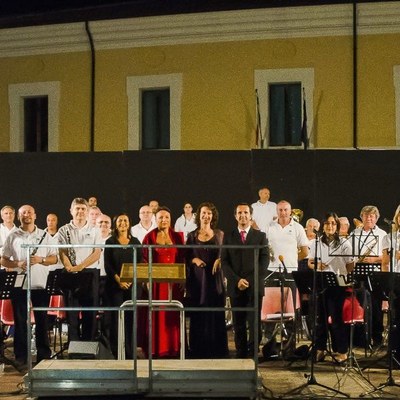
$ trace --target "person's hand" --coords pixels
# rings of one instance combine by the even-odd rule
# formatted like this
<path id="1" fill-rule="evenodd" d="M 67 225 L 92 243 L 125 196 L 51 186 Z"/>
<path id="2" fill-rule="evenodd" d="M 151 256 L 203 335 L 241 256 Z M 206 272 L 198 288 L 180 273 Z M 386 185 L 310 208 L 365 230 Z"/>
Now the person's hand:
<path id="1" fill-rule="evenodd" d="M 27 263 L 26 260 L 21 260 L 17 262 L 17 267 L 20 268 L 24 271 L 26 271 L 27 267 Z"/>
<path id="2" fill-rule="evenodd" d="M 30 257 L 30 264 L 32 265 L 36 264 L 40 264 L 42 261 L 43 257 L 35 255 L 31 256 Z"/>
<path id="3" fill-rule="evenodd" d="M 197 267 L 204 268 L 206 265 L 206 263 L 202 260 L 199 258 L 196 257 L 192 259 L 192 263 L 196 265 Z"/>
<path id="4" fill-rule="evenodd" d="M 221 259 L 219 258 L 217 258 L 214 263 L 212 270 L 212 274 L 214 275 L 221 267 Z"/>
<path id="5" fill-rule="evenodd" d="M 245 279 L 243 278 L 238 281 L 238 289 L 242 291 L 247 289 L 249 286 L 249 282 Z"/>
<path id="6" fill-rule="evenodd" d="M 119 286 L 122 290 L 126 290 L 130 289 L 130 288 L 132 285 L 132 283 L 127 282 L 123 282 L 119 281 Z"/>

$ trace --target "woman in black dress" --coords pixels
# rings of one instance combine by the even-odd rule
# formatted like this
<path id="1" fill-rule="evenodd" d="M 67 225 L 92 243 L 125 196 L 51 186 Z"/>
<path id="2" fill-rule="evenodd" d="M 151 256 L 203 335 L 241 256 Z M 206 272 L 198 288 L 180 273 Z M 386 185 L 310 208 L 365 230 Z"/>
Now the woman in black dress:
<path id="1" fill-rule="evenodd" d="M 122 213 L 113 218 L 113 223 L 112 236 L 106 242 L 106 244 L 113 244 L 122 245 L 128 247 L 109 248 L 105 248 L 104 257 L 104 262 L 107 275 L 107 279 L 106 288 L 110 306 L 119 306 L 127 300 L 131 300 L 132 290 L 132 283 L 125 282 L 121 282 L 120 277 L 122 263 L 133 263 L 133 251 L 130 245 L 140 245 L 139 240 L 131 235 L 130 231 L 131 227 L 130 217 L 126 214 Z M 125 312 L 125 346 L 126 358 L 133 358 L 132 340 L 133 330 L 133 312 Z M 115 310 L 111 312 L 110 341 L 111 351 L 116 358 L 118 354 L 118 314 Z M 137 262 L 142 262 L 142 252 L 138 248 L 137 255 Z M 137 292 L 137 298 L 141 298 L 141 286 L 138 285 Z"/>
<path id="2" fill-rule="evenodd" d="M 203 245 L 221 245 L 223 240 L 223 232 L 216 228 L 218 217 L 218 211 L 212 203 L 206 202 L 199 205 L 196 215 L 196 223 L 198 227 L 195 231 L 189 233 L 186 245 L 197 245 L 188 249 L 186 255 L 187 273 L 187 295 L 190 307 L 225 307 L 225 292 L 221 267 L 220 248 L 207 248 Z M 189 346 L 189 357 L 194 358 L 224 358 L 228 356 L 227 334 L 224 311 L 193 311 L 190 315 Z"/>

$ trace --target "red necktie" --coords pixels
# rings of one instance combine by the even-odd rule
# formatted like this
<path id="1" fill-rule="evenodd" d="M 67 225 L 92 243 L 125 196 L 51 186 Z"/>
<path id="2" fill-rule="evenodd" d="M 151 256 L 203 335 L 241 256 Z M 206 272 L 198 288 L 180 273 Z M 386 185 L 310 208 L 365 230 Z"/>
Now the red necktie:
<path id="1" fill-rule="evenodd" d="M 240 234 L 242 242 L 243 243 L 245 243 L 246 237 L 246 231 L 242 230 L 241 232 L 240 230 Z"/>

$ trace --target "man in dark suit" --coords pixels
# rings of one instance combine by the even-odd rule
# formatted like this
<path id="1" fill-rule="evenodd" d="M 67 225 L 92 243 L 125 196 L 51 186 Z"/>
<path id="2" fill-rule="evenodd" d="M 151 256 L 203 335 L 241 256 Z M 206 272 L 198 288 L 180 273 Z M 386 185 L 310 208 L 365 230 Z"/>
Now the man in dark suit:
<path id="1" fill-rule="evenodd" d="M 225 235 L 224 241 L 224 245 L 234 245 L 238 248 L 224 248 L 222 252 L 222 266 L 227 282 L 228 295 L 230 298 L 232 307 L 253 307 L 257 304 L 256 313 L 252 310 L 244 311 L 233 311 L 233 322 L 235 334 L 235 338 L 236 354 L 237 358 L 244 358 L 254 355 L 255 333 L 255 315 L 258 319 L 259 334 L 258 337 L 260 342 L 261 335 L 260 322 L 260 310 L 262 297 L 264 293 L 264 280 L 267 274 L 267 269 L 269 262 L 268 242 L 264 232 L 256 230 L 251 227 L 252 221 L 252 209 L 250 205 L 246 203 L 241 203 L 236 206 L 234 215 L 238 225 L 230 234 Z M 246 248 L 239 248 L 244 245 L 247 246 L 264 246 L 256 249 L 250 247 Z M 258 288 L 256 288 L 254 276 L 258 276 Z M 249 335 L 249 339 L 247 339 L 247 329 L 246 322 L 248 323 Z M 255 266 L 259 274 L 255 275 Z M 256 297 L 257 303 L 254 300 Z"/>

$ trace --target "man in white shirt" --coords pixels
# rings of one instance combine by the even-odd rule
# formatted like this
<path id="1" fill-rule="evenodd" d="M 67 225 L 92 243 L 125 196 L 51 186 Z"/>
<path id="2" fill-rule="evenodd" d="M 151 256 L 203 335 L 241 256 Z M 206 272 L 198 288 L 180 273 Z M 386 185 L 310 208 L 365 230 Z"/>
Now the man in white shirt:
<path id="1" fill-rule="evenodd" d="M 107 277 L 104 262 L 104 248 L 101 248 L 101 255 L 99 261 L 100 278 L 99 279 L 99 306 L 109 306 L 107 300 L 106 289 L 106 285 Z M 101 236 L 101 244 L 105 244 L 106 240 L 110 237 L 111 233 L 111 218 L 105 214 L 101 214 L 96 221 L 96 227 L 100 230 Z M 99 313 L 101 326 L 100 325 L 101 332 L 105 337 L 109 339 L 109 316 L 107 312 Z"/>
<path id="2" fill-rule="evenodd" d="M 382 242 L 387 233 L 376 225 L 380 216 L 378 208 L 373 205 L 367 205 L 362 208 L 360 215 L 363 225 L 355 229 L 348 240 L 352 242 L 354 255 L 359 258 L 359 262 L 370 264 L 375 264 L 379 269 L 382 262 Z M 372 313 L 371 336 L 374 346 L 378 346 L 382 343 L 383 323 L 382 301 L 385 299 L 382 292 L 372 291 L 371 293 Z M 355 267 L 357 271 L 358 262 Z"/>
<path id="3" fill-rule="evenodd" d="M 298 262 L 307 257 L 308 253 L 308 247 L 309 243 L 303 227 L 291 217 L 291 206 L 289 202 L 282 200 L 277 205 L 277 212 L 278 218 L 270 224 L 266 232 L 273 256 L 271 260 L 269 269 L 278 269 L 280 265 L 284 269 L 286 268 L 289 273 L 298 269 Z M 279 258 L 283 259 L 283 265 Z"/>
<path id="4" fill-rule="evenodd" d="M 153 212 L 150 206 L 145 205 L 140 208 L 139 213 L 139 219 L 140 219 L 139 223 L 135 225 L 131 228 L 131 232 L 132 236 L 137 238 L 141 243 L 148 232 L 149 232 L 157 227 L 155 220 L 153 222 Z"/>
<path id="5" fill-rule="evenodd" d="M 258 229 L 264 232 L 266 232 L 270 223 L 277 217 L 277 212 L 276 208 L 277 204 L 275 202 L 269 201 L 270 195 L 270 190 L 266 187 L 262 187 L 258 193 L 259 197 L 258 201 L 252 204 L 253 213 L 252 218 L 252 226 L 254 229 Z"/>
<path id="6" fill-rule="evenodd" d="M 18 216 L 21 226 L 10 233 L 5 242 L 1 264 L 10 271 L 16 271 L 20 274 L 25 274 L 28 266 L 26 248 L 22 248 L 22 244 L 36 244 L 40 245 L 55 244 L 53 238 L 45 231 L 35 226 L 36 216 L 34 208 L 29 205 L 23 205 L 18 211 Z M 49 266 L 57 262 L 56 248 L 34 247 L 31 251 L 30 261 L 31 299 L 33 307 L 49 307 L 50 296 L 45 289 L 49 270 Z M 16 365 L 21 370 L 26 367 L 28 346 L 27 339 L 27 292 L 21 287 L 15 287 L 11 297 L 14 314 L 14 349 Z M 34 311 L 36 328 L 37 362 L 51 357 L 48 334 L 47 311 Z"/>
<path id="7" fill-rule="evenodd" d="M 87 247 L 59 248 L 60 259 L 64 267 L 66 272 L 73 273 L 79 272 L 77 283 L 79 287 L 73 288 L 66 288 L 64 291 L 64 299 L 67 307 L 94 307 L 98 305 L 98 295 L 99 275 L 98 262 L 101 252 L 101 248 Z M 58 237 L 59 244 L 86 245 L 101 244 L 101 236 L 98 228 L 88 223 L 88 215 L 89 209 L 87 201 L 82 198 L 75 198 L 72 202 L 70 210 L 72 217 L 71 222 L 59 228 Z M 68 311 L 67 315 L 68 325 L 69 341 L 87 340 L 86 341 L 94 340 L 97 332 L 96 319 L 96 311 L 82 311 L 82 330 L 79 329 L 79 311 Z"/>
<path id="8" fill-rule="evenodd" d="M 2 253 L 2 248 L 8 235 L 13 231 L 17 229 L 14 223 L 15 217 L 15 210 L 12 206 L 8 205 L 6 205 L 2 207 L 1 212 L 1 218 L 4 222 L 0 224 L 0 256 Z"/>
<path id="9" fill-rule="evenodd" d="M 98 217 L 102 214 L 102 212 L 99 207 L 95 206 L 90 206 L 92 207 L 89 207 L 88 221 L 90 226 L 95 227 L 96 225 L 96 221 Z"/>

